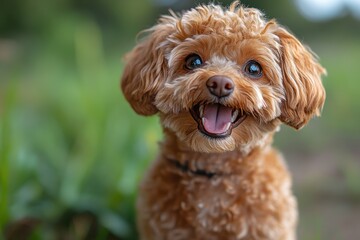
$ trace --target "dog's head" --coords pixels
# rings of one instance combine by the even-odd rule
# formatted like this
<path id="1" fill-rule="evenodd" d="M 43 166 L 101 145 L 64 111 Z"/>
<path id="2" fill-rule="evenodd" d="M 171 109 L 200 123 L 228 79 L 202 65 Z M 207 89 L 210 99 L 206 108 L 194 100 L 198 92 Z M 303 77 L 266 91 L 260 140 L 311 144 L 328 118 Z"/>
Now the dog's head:
<path id="1" fill-rule="evenodd" d="M 181 17 L 174 14 L 162 17 L 157 25 L 151 28 L 148 36 L 129 53 L 121 84 L 124 95 L 136 112 L 143 115 L 152 115 L 159 112 L 163 127 L 172 132 L 183 142 L 196 151 L 212 152 L 217 151 L 228 151 L 245 148 L 255 145 L 262 141 L 267 134 L 274 131 L 279 124 L 283 122 L 297 129 L 305 125 L 312 116 L 320 114 L 325 98 L 325 92 L 321 82 L 321 75 L 325 73 L 310 50 L 305 47 L 290 33 L 274 21 L 266 21 L 259 9 L 243 8 L 235 2 L 227 10 L 215 5 L 201 6 L 186 12 Z"/>

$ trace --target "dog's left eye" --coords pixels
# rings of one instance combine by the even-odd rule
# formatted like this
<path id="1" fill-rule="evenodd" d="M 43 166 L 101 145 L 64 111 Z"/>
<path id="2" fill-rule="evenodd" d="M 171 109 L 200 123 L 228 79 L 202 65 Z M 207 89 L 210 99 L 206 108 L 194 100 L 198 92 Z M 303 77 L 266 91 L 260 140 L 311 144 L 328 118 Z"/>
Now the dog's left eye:
<path id="1" fill-rule="evenodd" d="M 188 56 L 185 60 L 185 68 L 189 70 L 191 70 L 201 67 L 203 64 L 203 62 L 200 56 L 196 54 L 192 54 Z"/>
<path id="2" fill-rule="evenodd" d="M 262 69 L 261 65 L 257 62 L 253 60 L 247 62 L 244 68 L 244 71 L 249 77 L 257 79 L 261 77 L 262 75 Z"/>

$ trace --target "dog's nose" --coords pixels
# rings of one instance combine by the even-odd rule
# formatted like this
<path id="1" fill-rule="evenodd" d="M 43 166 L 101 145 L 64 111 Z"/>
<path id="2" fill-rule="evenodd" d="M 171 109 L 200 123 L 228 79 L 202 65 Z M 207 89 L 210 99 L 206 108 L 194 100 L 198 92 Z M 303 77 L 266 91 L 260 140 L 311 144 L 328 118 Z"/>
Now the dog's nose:
<path id="1" fill-rule="evenodd" d="M 216 75 L 209 78 L 206 84 L 211 94 L 218 97 L 224 97 L 228 96 L 233 92 L 234 88 L 234 83 L 229 77 L 221 75 Z"/>

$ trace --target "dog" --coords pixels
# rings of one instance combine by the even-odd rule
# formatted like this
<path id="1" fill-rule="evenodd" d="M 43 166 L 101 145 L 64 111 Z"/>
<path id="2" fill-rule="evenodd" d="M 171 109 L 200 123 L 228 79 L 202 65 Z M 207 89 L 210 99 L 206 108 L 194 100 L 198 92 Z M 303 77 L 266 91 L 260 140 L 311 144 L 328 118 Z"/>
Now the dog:
<path id="1" fill-rule="evenodd" d="M 257 9 L 244 7 L 236 0 L 227 8 L 213 4 L 202 5 L 179 14 L 172 13 L 161 17 L 158 23 L 147 31 L 147 35 L 125 58 L 126 63 L 121 81 L 123 94 L 135 112 L 143 116 L 158 115 L 163 129 L 164 139 L 160 146 L 160 153 L 142 180 L 137 203 L 137 223 L 141 239 L 146 240 L 213 240 L 242 239 L 291 240 L 296 239 L 297 203 L 291 191 L 291 177 L 281 155 L 271 145 L 274 134 L 282 123 L 297 129 L 302 128 L 312 117 L 320 115 L 325 99 L 325 91 L 320 78 L 326 73 L 314 53 L 274 20 L 266 20 L 262 12 Z"/>

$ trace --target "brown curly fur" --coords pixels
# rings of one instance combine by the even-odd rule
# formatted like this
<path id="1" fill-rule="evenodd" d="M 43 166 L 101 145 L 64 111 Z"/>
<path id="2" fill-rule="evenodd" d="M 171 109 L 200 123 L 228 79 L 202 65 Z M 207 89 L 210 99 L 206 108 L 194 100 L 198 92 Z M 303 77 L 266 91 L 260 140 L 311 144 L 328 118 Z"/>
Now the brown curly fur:
<path id="1" fill-rule="evenodd" d="M 240 6 L 237 1 L 226 9 L 216 5 L 203 5 L 179 15 L 163 16 L 155 26 L 148 30 L 148 36 L 133 49 L 126 57 L 127 62 L 121 82 L 123 92 L 133 109 L 140 115 L 159 115 L 165 136 L 159 156 L 142 181 L 137 205 L 138 226 L 142 239 L 152 240 L 171 239 L 196 239 L 201 240 L 222 239 L 260 239 L 285 240 L 295 239 L 297 216 L 296 202 L 291 192 L 291 179 L 281 156 L 271 147 L 272 137 L 282 122 L 297 129 L 301 128 L 315 115 L 319 115 L 325 99 L 325 93 L 320 76 L 326 72 L 319 64 L 311 51 L 302 45 L 297 39 L 274 20 L 266 21 L 259 10 Z M 195 105 L 214 102 L 220 103 L 234 109 L 240 109 L 248 115 L 240 125 L 232 129 L 230 136 L 222 138 L 212 138 L 201 133 L 190 111 Z M 218 99 L 210 94 L 205 83 L 213 75 L 225 75 L 234 81 L 234 92 L 228 98 Z M 242 70 L 245 63 L 252 58 L 260 63 L 263 69 L 263 76 L 259 79 L 250 79 Z M 193 52 L 201 56 L 205 64 L 196 70 L 190 71 L 183 67 L 187 56 Z"/>

